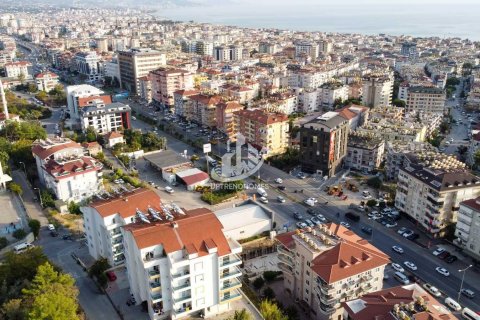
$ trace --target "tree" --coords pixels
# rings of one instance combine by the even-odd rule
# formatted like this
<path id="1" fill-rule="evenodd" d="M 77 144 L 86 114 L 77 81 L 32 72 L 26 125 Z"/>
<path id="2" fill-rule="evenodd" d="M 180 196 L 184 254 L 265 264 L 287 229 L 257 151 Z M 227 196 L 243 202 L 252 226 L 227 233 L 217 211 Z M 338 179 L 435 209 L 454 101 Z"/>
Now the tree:
<path id="1" fill-rule="evenodd" d="M 393 105 L 397 107 L 405 108 L 406 104 L 405 101 L 404 101 L 400 99 L 394 99 L 392 102 Z"/>
<path id="2" fill-rule="evenodd" d="M 263 286 L 265 282 L 263 278 L 261 277 L 257 277 L 253 282 L 253 284 L 254 288 L 258 290 Z"/>
<path id="3" fill-rule="evenodd" d="M 248 312 L 247 313 L 246 309 L 241 309 L 243 310 L 235 310 L 233 317 L 227 319 L 230 320 L 253 320 L 253 319 L 252 315 Z"/>
<path id="4" fill-rule="evenodd" d="M 33 234 L 36 240 L 38 237 L 41 225 L 39 221 L 35 219 L 31 219 L 30 221 L 29 219 L 28 225 Z"/>
<path id="5" fill-rule="evenodd" d="M 192 162 L 192 163 L 196 163 L 194 162 L 199 160 L 199 156 L 195 154 L 193 155 L 192 155 L 190 159 Z"/>
<path id="6" fill-rule="evenodd" d="M 465 154 L 468 150 L 468 147 L 466 146 L 458 146 L 457 148 L 457 152 L 461 155 Z"/>
<path id="7" fill-rule="evenodd" d="M 85 135 L 87 142 L 92 142 L 96 141 L 97 137 L 97 135 L 94 128 L 90 126 L 86 129 L 86 131 Z"/>
<path id="8" fill-rule="evenodd" d="M 367 180 L 367 185 L 376 189 L 379 189 L 382 185 L 382 180 L 378 177 L 373 177 Z"/>
<path id="9" fill-rule="evenodd" d="M 32 83 L 30 83 L 29 85 L 28 83 L 27 90 L 28 92 L 33 93 L 37 92 L 37 90 L 38 90 L 36 85 Z"/>
<path id="10" fill-rule="evenodd" d="M 377 202 L 375 199 L 372 199 L 368 200 L 366 204 L 368 207 L 372 207 L 376 206 Z"/>
<path id="11" fill-rule="evenodd" d="M 266 271 L 264 272 L 263 273 L 263 277 L 266 282 L 270 282 L 274 281 L 279 274 L 279 272 L 275 271 Z"/>
<path id="12" fill-rule="evenodd" d="M 107 259 L 103 258 L 98 260 L 97 260 L 90 268 L 88 272 L 90 277 L 97 277 L 101 274 L 103 274 L 106 270 L 110 268 L 110 266 Z"/>
<path id="13" fill-rule="evenodd" d="M 0 311 L 0 317 L 1 315 L 5 316 L 5 319 L 12 320 L 24 320 L 25 318 L 25 313 L 24 304 L 21 299 L 11 299 L 3 304 Z"/>
<path id="14" fill-rule="evenodd" d="M 260 312 L 262 316 L 263 316 L 265 320 L 288 320 L 288 317 L 284 315 L 280 309 L 279 310 L 278 305 L 268 300 L 263 300 L 260 305 Z"/>
<path id="15" fill-rule="evenodd" d="M 268 287 L 263 290 L 263 294 L 264 298 L 270 300 L 274 300 L 275 298 L 275 293 L 271 287 Z"/>
<path id="16" fill-rule="evenodd" d="M 41 192 L 41 196 L 42 202 L 44 207 L 49 207 L 54 208 L 55 206 L 55 200 L 53 195 L 47 190 L 42 190 Z"/>
<path id="17" fill-rule="evenodd" d="M 4 248 L 8 245 L 8 239 L 4 237 L 0 237 L 0 250 Z"/>
<path id="18" fill-rule="evenodd" d="M 38 267 L 37 273 L 30 286 L 22 291 L 25 296 L 25 300 L 31 301 L 28 307 L 28 314 L 27 319 L 79 319 L 77 314 L 78 308 L 77 298 L 78 294 L 78 290 L 74 285 L 75 281 L 70 275 L 56 271 L 47 261 L 46 263 Z"/>
<path id="19" fill-rule="evenodd" d="M 18 195 L 22 195 L 23 193 L 22 187 L 18 184 L 13 182 L 10 182 L 8 186 L 8 187 L 10 190 Z"/>
<path id="20" fill-rule="evenodd" d="M 24 229 L 18 229 L 16 230 L 12 233 L 13 237 L 19 240 L 20 240 L 25 238 L 27 234 Z"/>
<path id="21" fill-rule="evenodd" d="M 26 78 L 24 73 L 22 72 L 21 72 L 18 77 L 18 81 L 23 85 L 24 81 L 25 83 L 25 78 Z"/>
<path id="22" fill-rule="evenodd" d="M 290 307 L 285 308 L 285 312 L 289 320 L 295 320 L 299 319 L 298 312 L 297 308 L 293 305 L 289 306 Z"/>

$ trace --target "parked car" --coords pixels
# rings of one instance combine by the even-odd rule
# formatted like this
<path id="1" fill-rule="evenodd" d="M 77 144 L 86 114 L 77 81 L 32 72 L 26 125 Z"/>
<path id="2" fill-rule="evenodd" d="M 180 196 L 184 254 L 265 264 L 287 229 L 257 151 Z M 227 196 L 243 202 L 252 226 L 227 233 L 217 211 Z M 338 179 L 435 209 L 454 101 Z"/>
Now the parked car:
<path id="1" fill-rule="evenodd" d="M 421 236 L 417 233 L 413 233 L 413 234 L 407 237 L 407 239 L 411 240 L 412 241 L 413 241 L 419 238 Z"/>
<path id="2" fill-rule="evenodd" d="M 284 197 L 280 196 L 277 196 L 277 201 L 281 203 L 285 203 L 285 201 L 286 201 Z"/>
<path id="3" fill-rule="evenodd" d="M 433 250 L 433 255 L 436 256 L 437 256 L 444 252 L 446 250 L 442 248 L 437 248 L 434 252 Z"/>
<path id="4" fill-rule="evenodd" d="M 308 226 L 303 222 L 297 222 L 296 225 L 298 228 L 303 229 L 301 228 L 305 228 Z"/>
<path id="5" fill-rule="evenodd" d="M 117 277 L 114 272 L 115 271 L 108 271 L 107 273 L 106 271 L 106 275 L 108 279 L 108 280 L 113 282 L 114 281 L 118 278 Z"/>
<path id="6" fill-rule="evenodd" d="M 395 222 L 390 222 L 385 225 L 387 228 L 393 228 L 397 226 L 397 223 Z"/>
<path id="7" fill-rule="evenodd" d="M 423 288 L 425 289 L 431 294 L 436 297 L 440 297 L 441 295 L 441 293 L 437 288 L 432 285 L 428 283 L 424 283 L 426 284 L 423 284 Z"/>
<path id="8" fill-rule="evenodd" d="M 416 271 L 418 268 L 413 262 L 409 261 L 405 261 L 404 264 L 406 267 L 414 271 Z"/>
<path id="9" fill-rule="evenodd" d="M 165 189 L 166 192 L 171 194 L 174 193 L 174 189 L 168 186 L 166 186 Z"/>
<path id="10" fill-rule="evenodd" d="M 340 224 L 341 225 L 348 229 L 352 228 L 351 227 L 350 224 L 349 224 L 346 222 L 341 221 Z"/>
<path id="11" fill-rule="evenodd" d="M 401 235 L 403 235 L 407 230 L 408 232 L 408 228 L 404 227 L 402 227 L 396 232 Z"/>
<path id="12" fill-rule="evenodd" d="M 391 265 L 393 269 L 399 272 L 403 272 L 402 273 L 404 272 L 404 268 L 400 265 L 396 263 L 392 263 Z"/>
<path id="13" fill-rule="evenodd" d="M 260 196 L 259 201 L 265 204 L 269 203 L 268 202 L 268 199 L 265 197 L 261 197 Z"/>
<path id="14" fill-rule="evenodd" d="M 52 224 L 48 224 L 47 227 L 49 231 L 55 231 L 55 226 Z"/>
<path id="15" fill-rule="evenodd" d="M 372 228 L 364 226 L 364 227 L 361 228 L 362 232 L 363 232 L 370 235 L 373 233 Z"/>
<path id="16" fill-rule="evenodd" d="M 475 292 L 469 289 L 463 289 L 462 288 L 461 293 L 469 298 L 473 299 L 475 296 Z"/>
<path id="17" fill-rule="evenodd" d="M 314 224 L 319 225 L 323 223 L 315 216 L 311 218 L 311 220 Z"/>
<path id="18" fill-rule="evenodd" d="M 445 251 L 443 252 L 437 256 L 439 258 L 443 260 L 444 260 L 450 256 L 450 253 L 447 251 Z"/>
<path id="19" fill-rule="evenodd" d="M 415 233 L 413 232 L 415 231 L 409 230 L 408 230 L 401 235 L 406 238 L 407 238 Z"/>
<path id="20" fill-rule="evenodd" d="M 310 219 L 306 219 L 308 220 L 305 220 L 305 223 L 310 227 L 314 227 L 315 225 Z"/>
<path id="21" fill-rule="evenodd" d="M 303 218 L 301 214 L 297 212 L 294 212 L 293 214 L 294 218 L 298 220 L 302 220 Z"/>
<path id="22" fill-rule="evenodd" d="M 281 178 L 277 178 L 276 177 L 275 182 L 279 184 L 283 183 L 283 180 Z"/>
<path id="23" fill-rule="evenodd" d="M 279 190 L 283 191 L 287 188 L 285 186 L 281 185 L 277 187 Z"/>
<path id="24" fill-rule="evenodd" d="M 451 255 L 445 259 L 446 262 L 450 264 L 451 263 L 456 262 L 454 261 L 458 260 L 457 256 L 453 255 Z"/>
<path id="25" fill-rule="evenodd" d="M 436 270 L 439 273 L 447 277 L 451 274 L 449 272 L 446 268 L 440 267 L 436 267 L 435 271 Z"/>
<path id="26" fill-rule="evenodd" d="M 398 246 L 392 246 L 392 250 L 400 254 L 403 254 L 404 252 L 403 248 L 402 248 Z"/>
<path id="27" fill-rule="evenodd" d="M 50 233 L 51 236 L 53 237 L 57 237 L 59 234 L 56 230 L 52 230 Z"/>

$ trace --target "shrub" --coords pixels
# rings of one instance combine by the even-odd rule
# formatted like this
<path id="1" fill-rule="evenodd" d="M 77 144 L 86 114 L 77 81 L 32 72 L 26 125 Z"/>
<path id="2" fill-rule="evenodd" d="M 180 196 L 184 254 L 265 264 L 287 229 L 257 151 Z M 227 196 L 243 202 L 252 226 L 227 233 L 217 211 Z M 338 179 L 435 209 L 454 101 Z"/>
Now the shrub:
<path id="1" fill-rule="evenodd" d="M 263 294 L 264 298 L 270 300 L 274 300 L 275 298 L 275 294 L 272 288 L 270 287 L 268 287 L 263 290 Z"/>
<path id="2" fill-rule="evenodd" d="M 27 233 L 22 229 L 17 229 L 19 230 L 16 230 L 12 233 L 13 237 L 14 237 L 19 240 L 20 240 L 26 237 Z"/>
<path id="3" fill-rule="evenodd" d="M 263 273 L 263 277 L 266 282 L 271 282 L 275 280 L 281 273 L 282 272 L 272 271 L 266 271 Z"/>
<path id="4" fill-rule="evenodd" d="M 263 278 L 261 277 L 257 277 L 253 282 L 253 284 L 254 288 L 258 290 L 259 289 L 263 286 L 265 282 Z"/>
<path id="5" fill-rule="evenodd" d="M 33 219 L 28 222 L 28 226 L 29 226 L 33 234 L 35 239 L 38 238 L 39 233 L 40 229 L 40 225 L 41 226 L 39 221 L 35 219 Z"/>
<path id="6" fill-rule="evenodd" d="M 378 177 L 373 177 L 367 180 L 367 185 L 374 188 L 379 189 L 382 185 L 382 180 Z"/>
<path id="7" fill-rule="evenodd" d="M 7 238 L 3 237 L 0 237 L 0 250 L 4 248 L 8 245 L 8 242 Z"/>

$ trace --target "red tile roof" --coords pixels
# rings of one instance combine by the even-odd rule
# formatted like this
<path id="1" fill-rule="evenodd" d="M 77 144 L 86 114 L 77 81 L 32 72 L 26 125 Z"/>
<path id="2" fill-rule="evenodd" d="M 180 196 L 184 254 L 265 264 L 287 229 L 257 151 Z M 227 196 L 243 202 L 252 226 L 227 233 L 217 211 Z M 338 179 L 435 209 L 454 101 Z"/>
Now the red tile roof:
<path id="1" fill-rule="evenodd" d="M 88 173 L 89 172 L 102 170 L 103 165 L 91 157 L 85 156 L 76 160 L 61 164 L 54 160 L 49 160 L 45 165 L 45 171 L 51 175 L 57 180 L 69 178 L 75 175 Z"/>
<path id="2" fill-rule="evenodd" d="M 31 66 L 31 63 L 27 61 L 17 61 L 15 62 L 11 62 L 7 63 L 4 65 L 5 67 L 12 66 Z"/>
<path id="3" fill-rule="evenodd" d="M 79 107 L 84 107 L 90 105 L 95 100 L 101 100 L 106 104 L 110 104 L 112 103 L 112 99 L 110 95 L 95 95 L 97 96 L 83 97 L 82 97 L 78 99 L 78 103 Z"/>
<path id="4" fill-rule="evenodd" d="M 191 100 L 198 101 L 198 102 L 203 104 L 206 105 L 215 105 L 221 102 L 222 100 L 222 98 L 221 97 L 216 95 L 212 96 L 210 96 L 202 94 L 196 94 L 198 95 L 193 95 L 188 98 Z"/>
<path id="5" fill-rule="evenodd" d="M 38 157 L 43 160 L 56 153 L 62 150 L 69 148 L 81 148 L 81 145 L 75 142 L 71 141 L 66 143 L 55 145 L 49 148 L 44 147 L 39 144 L 35 144 L 32 148 L 32 153 Z"/>
<path id="6" fill-rule="evenodd" d="M 289 121 L 288 120 L 288 116 L 282 113 L 268 113 L 265 111 L 260 109 L 250 110 L 244 109 L 246 110 L 242 110 L 235 112 L 235 114 L 241 117 L 243 117 L 252 121 L 258 122 L 262 124 L 270 124 Z"/>
<path id="7" fill-rule="evenodd" d="M 477 211 L 478 212 L 480 212 L 480 197 L 476 197 L 478 198 L 466 200 L 459 204 L 467 206 Z"/>
<path id="8" fill-rule="evenodd" d="M 52 72 L 47 72 L 49 71 L 42 73 L 40 73 L 34 77 L 37 79 L 43 78 L 47 76 L 51 78 L 56 78 L 60 77 L 56 74 Z"/>
<path id="9" fill-rule="evenodd" d="M 113 199 L 99 200 L 92 203 L 89 206 L 93 208 L 98 212 L 100 216 L 104 218 L 118 213 L 123 218 L 134 216 L 136 213 L 136 209 L 146 212 L 149 206 L 160 211 L 161 198 L 152 190 L 142 188 Z"/>
<path id="10" fill-rule="evenodd" d="M 190 96 L 198 94 L 200 92 L 197 90 L 178 90 L 173 93 L 175 94 L 185 96 Z"/>
<path id="11" fill-rule="evenodd" d="M 134 224 L 125 226 L 124 229 L 132 234 L 139 249 L 143 249 L 157 245 L 162 245 L 167 254 L 181 250 L 185 248 L 189 254 L 196 253 L 200 256 L 208 255 L 208 249 L 217 248 L 217 254 L 220 256 L 228 255 L 231 251 L 228 242 L 222 230 L 223 226 L 213 212 L 205 208 L 200 208 L 187 211 L 185 216 L 180 216 L 172 222 L 160 222 L 149 224 Z"/>
<path id="12" fill-rule="evenodd" d="M 118 138 L 123 138 L 123 135 L 121 133 L 114 131 L 107 133 L 105 136 L 107 140 Z"/>
<path id="13" fill-rule="evenodd" d="M 209 175 L 207 173 L 203 172 L 201 172 L 188 176 L 180 178 L 185 182 L 185 183 L 187 186 L 204 181 L 209 179 Z"/>

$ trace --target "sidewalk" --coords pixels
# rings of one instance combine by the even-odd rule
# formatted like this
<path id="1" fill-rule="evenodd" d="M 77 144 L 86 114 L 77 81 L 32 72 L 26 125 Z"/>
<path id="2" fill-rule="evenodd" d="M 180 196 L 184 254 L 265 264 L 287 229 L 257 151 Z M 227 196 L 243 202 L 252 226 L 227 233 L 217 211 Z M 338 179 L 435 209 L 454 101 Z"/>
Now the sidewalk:
<path id="1" fill-rule="evenodd" d="M 41 225 L 47 225 L 48 221 L 39 203 L 33 199 L 39 196 L 35 194 L 30 185 L 27 181 L 23 172 L 24 171 L 16 170 L 12 172 L 12 177 L 14 182 L 18 183 L 21 187 L 23 191 L 22 197 L 25 208 L 29 219 L 36 219 L 40 221 Z"/>

